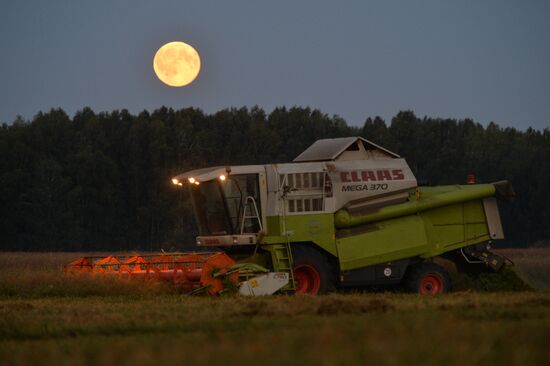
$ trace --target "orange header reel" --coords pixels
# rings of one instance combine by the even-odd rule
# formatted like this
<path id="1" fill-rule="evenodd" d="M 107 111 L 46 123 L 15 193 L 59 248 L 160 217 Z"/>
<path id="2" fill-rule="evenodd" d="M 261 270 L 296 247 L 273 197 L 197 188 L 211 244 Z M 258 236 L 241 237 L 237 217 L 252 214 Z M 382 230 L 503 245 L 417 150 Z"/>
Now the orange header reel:
<path id="1" fill-rule="evenodd" d="M 169 281 L 188 288 L 190 292 L 198 292 L 204 290 L 212 295 L 220 294 L 229 284 L 237 285 L 238 279 L 238 272 L 229 269 L 236 264 L 233 259 L 223 252 L 192 252 L 186 253 L 122 256 L 92 257 L 83 257 L 64 265 L 64 272 L 68 275 L 83 275 L 114 276 L 122 278 Z"/>

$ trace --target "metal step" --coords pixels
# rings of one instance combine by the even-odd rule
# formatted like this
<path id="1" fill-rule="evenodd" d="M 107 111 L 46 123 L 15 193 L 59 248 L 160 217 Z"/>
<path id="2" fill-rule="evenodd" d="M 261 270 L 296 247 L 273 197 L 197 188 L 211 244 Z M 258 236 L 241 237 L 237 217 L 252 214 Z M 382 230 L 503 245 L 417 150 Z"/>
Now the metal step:
<path id="1" fill-rule="evenodd" d="M 289 282 L 286 286 L 281 289 L 281 291 L 295 291 L 295 282 L 293 273 L 292 268 L 292 258 L 291 251 L 289 243 L 283 243 L 279 244 L 276 244 L 264 247 L 271 252 L 273 266 L 275 271 L 289 272 Z"/>

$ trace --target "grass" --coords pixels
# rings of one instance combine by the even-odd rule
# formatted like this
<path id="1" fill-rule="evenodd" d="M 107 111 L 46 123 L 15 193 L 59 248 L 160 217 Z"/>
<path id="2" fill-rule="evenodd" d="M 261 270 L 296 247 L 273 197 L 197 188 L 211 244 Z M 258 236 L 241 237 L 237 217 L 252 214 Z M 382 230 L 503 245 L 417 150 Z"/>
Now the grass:
<path id="1" fill-rule="evenodd" d="M 61 264 L 78 256 L 74 254 L 0 253 L 0 360 L 2 365 L 76 365 L 118 364 L 122 365 L 177 364 L 351 365 L 362 364 L 400 365 L 407 364 L 440 365 L 544 365 L 550 363 L 550 293 L 541 291 L 497 292 L 462 291 L 442 296 L 430 297 L 393 293 L 359 293 L 333 294 L 319 297 L 299 296 L 276 296 L 260 298 L 225 297 L 220 298 L 180 296 L 177 288 L 161 284 L 152 285 L 115 281 L 66 279 L 61 274 Z"/>

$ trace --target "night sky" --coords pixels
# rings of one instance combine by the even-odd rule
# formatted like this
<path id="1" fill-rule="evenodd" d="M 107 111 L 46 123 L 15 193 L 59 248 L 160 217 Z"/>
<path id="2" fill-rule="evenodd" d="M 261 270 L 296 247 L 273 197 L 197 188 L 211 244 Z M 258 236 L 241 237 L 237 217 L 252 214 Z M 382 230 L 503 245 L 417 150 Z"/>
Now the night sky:
<path id="1" fill-rule="evenodd" d="M 277 106 L 306 106 L 343 117 L 351 125 L 362 125 L 367 117 L 379 115 L 388 121 L 400 110 L 411 109 L 419 116 L 462 118 L 470 117 L 484 125 L 491 121 L 523 130 L 530 126 L 539 129 L 550 127 L 550 1 L 505 1 L 264 1 L 42 1 L 2 1 L 0 7 L 0 122 L 12 122 L 18 114 L 29 120 L 38 112 L 61 106 L 70 116 L 87 105 L 97 112 L 125 108 L 134 114 L 146 109 L 151 111 L 163 105 L 175 108 L 198 107 L 209 113 L 225 108 L 257 105 L 269 112 Z M 184 41 L 195 47 L 201 56 L 202 68 L 199 77 L 187 87 L 171 88 L 160 82 L 152 70 L 152 59 L 157 49 L 164 43 L 176 40 Z"/>

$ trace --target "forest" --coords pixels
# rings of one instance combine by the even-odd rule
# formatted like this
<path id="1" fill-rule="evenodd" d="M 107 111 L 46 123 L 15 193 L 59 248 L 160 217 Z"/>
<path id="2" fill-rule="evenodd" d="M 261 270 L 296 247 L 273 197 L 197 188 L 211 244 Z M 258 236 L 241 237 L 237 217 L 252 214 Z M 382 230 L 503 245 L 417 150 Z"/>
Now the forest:
<path id="1" fill-rule="evenodd" d="M 69 251 L 113 250 L 187 250 L 194 247 L 196 228 L 186 190 L 176 188 L 170 181 L 171 176 L 196 168 L 219 165 L 257 164 L 289 162 L 317 139 L 350 136 L 362 136 L 406 158 L 420 184 L 465 184 L 467 175 L 474 174 L 479 184 L 507 179 L 512 182 L 518 198 L 512 203 L 499 202 L 507 239 L 499 245 L 511 247 L 550 246 L 550 129 L 523 131 L 490 123 L 486 126 L 469 119 L 419 118 L 411 111 L 401 111 L 387 123 L 379 117 L 367 118 L 362 126 L 349 126 L 342 118 L 325 114 L 318 110 L 300 107 L 278 107 L 268 114 L 260 108 L 232 108 L 209 114 L 195 108 L 176 110 L 163 107 L 152 112 L 144 111 L 134 116 L 126 110 L 96 113 L 90 108 L 81 109 L 71 118 L 61 108 L 39 113 L 29 121 L 19 118 L 0 129 L 0 250 Z"/>

